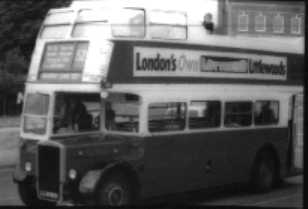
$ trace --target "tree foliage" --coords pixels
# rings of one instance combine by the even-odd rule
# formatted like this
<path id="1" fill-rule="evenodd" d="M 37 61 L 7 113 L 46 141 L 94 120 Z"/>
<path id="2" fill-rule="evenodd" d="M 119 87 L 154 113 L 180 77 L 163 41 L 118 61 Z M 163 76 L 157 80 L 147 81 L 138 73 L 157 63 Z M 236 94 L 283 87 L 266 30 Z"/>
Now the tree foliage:
<path id="1" fill-rule="evenodd" d="M 37 34 L 44 18 L 50 8 L 56 8 L 70 5 L 71 0 L 1 0 L 0 3 L 0 45 L 0 89 L 9 86 L 16 80 L 15 78 L 22 74 L 23 75 L 27 73 L 28 66 L 30 62 L 32 51 L 34 47 Z"/>

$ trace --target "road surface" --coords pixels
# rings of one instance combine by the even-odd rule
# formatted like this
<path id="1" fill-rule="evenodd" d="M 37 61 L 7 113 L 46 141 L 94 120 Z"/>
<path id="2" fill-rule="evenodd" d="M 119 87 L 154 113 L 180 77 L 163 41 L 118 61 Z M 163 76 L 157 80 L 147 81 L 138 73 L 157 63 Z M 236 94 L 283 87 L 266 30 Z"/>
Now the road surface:
<path id="1" fill-rule="evenodd" d="M 194 192 L 192 198 L 192 194 L 189 194 L 190 197 L 183 202 L 188 204 L 205 205 L 217 205 L 230 206 L 232 205 L 243 206 L 274 207 L 303 208 L 302 203 L 303 205 L 302 197 L 303 199 L 303 176 L 297 176 L 286 179 L 284 184 L 279 188 L 265 194 L 253 194 L 246 192 L 237 192 L 232 189 L 231 191 L 215 192 L 212 194 L 206 194 L 203 192 Z M 4 169 L 0 169 L 0 206 L 7 205 L 23 205 L 19 197 L 18 197 L 16 185 L 12 181 L 12 176 L 13 168 L 6 168 Z M 181 197 L 182 199 L 181 203 L 185 198 Z"/>

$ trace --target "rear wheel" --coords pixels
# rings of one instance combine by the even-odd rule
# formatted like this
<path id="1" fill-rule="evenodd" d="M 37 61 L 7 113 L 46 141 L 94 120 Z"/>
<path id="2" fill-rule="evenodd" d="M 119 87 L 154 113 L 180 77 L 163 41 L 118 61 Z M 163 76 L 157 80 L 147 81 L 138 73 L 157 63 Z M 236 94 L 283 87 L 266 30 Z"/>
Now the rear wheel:
<path id="1" fill-rule="evenodd" d="M 38 199 L 36 191 L 34 185 L 22 182 L 19 182 L 18 185 L 18 189 L 19 195 L 23 203 L 28 206 L 40 206 L 55 205 L 55 203 L 45 201 L 41 200 Z"/>
<path id="2" fill-rule="evenodd" d="M 272 189 L 275 184 L 277 180 L 277 169 L 274 156 L 270 153 L 267 152 L 262 154 L 256 160 L 252 174 L 252 181 L 253 191 L 258 192 L 266 192 Z"/>
<path id="3" fill-rule="evenodd" d="M 132 187 L 124 176 L 120 174 L 116 174 L 114 175 L 110 175 L 105 179 L 103 179 L 99 186 L 97 193 L 97 204 L 99 205 L 120 206 L 132 204 L 133 196 L 133 192 Z"/>

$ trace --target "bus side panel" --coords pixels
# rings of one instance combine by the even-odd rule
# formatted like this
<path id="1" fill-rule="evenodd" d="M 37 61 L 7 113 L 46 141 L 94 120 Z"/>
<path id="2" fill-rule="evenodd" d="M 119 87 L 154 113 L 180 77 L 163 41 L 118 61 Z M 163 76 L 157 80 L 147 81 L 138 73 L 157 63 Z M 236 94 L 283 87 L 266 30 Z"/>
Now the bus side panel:
<path id="1" fill-rule="evenodd" d="M 211 132 L 200 133 L 182 134 L 158 136 L 149 137 L 145 139 L 145 162 L 143 184 L 145 196 L 160 195 L 170 193 L 179 192 L 223 185 L 233 183 L 247 182 L 249 180 L 251 168 L 255 158 L 257 151 L 267 144 L 271 144 L 277 152 L 278 157 L 282 166 L 281 169 L 285 169 L 288 146 L 288 128 L 267 128 L 267 129 Z"/>
<path id="2" fill-rule="evenodd" d="M 293 131 L 294 129 L 293 136 L 293 143 L 294 151 L 293 149 L 294 157 L 293 155 L 294 163 L 294 168 L 299 169 L 303 169 L 303 131 L 304 133 L 303 124 L 304 117 L 303 104 L 303 96 L 304 95 L 300 94 L 295 96 L 295 100 L 293 120 Z"/>

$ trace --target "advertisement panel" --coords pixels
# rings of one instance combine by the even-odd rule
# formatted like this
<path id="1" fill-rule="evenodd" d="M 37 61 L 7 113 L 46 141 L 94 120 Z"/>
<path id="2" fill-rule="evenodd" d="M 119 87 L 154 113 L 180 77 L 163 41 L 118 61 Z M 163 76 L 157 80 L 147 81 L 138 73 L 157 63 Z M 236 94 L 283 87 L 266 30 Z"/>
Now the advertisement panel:
<path id="1" fill-rule="evenodd" d="M 287 57 L 258 54 L 230 52 L 224 52 L 205 50 L 187 50 L 163 48 L 135 47 L 134 50 L 134 62 L 133 73 L 134 77 L 189 77 L 234 78 L 270 80 L 286 80 L 287 76 Z"/>

